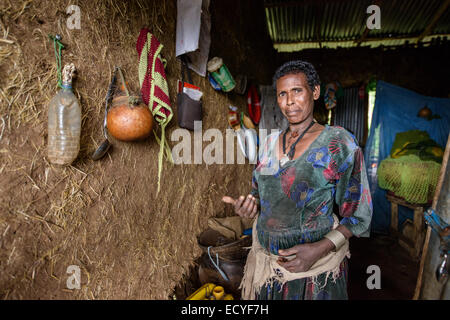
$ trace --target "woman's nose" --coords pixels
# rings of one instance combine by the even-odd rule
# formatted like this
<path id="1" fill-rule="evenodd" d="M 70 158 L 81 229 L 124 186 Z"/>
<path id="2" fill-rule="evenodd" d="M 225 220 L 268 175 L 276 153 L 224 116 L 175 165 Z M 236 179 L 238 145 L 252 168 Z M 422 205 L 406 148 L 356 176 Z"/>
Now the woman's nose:
<path id="1" fill-rule="evenodd" d="M 294 102 L 294 96 L 292 92 L 289 92 L 287 95 L 287 105 L 292 105 Z"/>

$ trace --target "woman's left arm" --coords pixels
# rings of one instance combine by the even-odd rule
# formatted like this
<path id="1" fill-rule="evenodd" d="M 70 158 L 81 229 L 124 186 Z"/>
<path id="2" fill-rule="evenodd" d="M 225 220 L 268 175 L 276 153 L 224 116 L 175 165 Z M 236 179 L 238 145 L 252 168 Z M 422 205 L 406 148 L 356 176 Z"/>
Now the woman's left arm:
<path id="1" fill-rule="evenodd" d="M 340 221 L 340 230 L 349 239 L 348 235 L 354 235 L 358 237 L 368 237 L 370 233 L 370 225 L 372 217 L 372 202 L 364 161 L 362 151 L 358 146 L 353 153 L 352 161 L 348 161 L 348 168 L 342 175 L 336 185 L 336 189 L 335 200 L 339 207 L 339 214 L 342 218 Z M 346 230 L 349 231 L 346 235 Z M 345 229 L 341 228 L 345 226 Z"/>

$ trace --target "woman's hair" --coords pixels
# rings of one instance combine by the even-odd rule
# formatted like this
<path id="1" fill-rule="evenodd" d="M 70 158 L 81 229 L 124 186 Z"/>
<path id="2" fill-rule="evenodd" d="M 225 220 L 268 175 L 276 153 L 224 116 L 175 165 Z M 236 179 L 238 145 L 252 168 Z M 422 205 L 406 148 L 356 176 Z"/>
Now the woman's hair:
<path id="1" fill-rule="evenodd" d="M 276 88 L 276 83 L 278 79 L 284 76 L 289 74 L 293 74 L 304 73 L 306 77 L 309 87 L 314 91 L 315 86 L 320 84 L 320 80 L 318 75 L 314 67 L 311 63 L 304 61 L 298 60 L 290 61 L 285 63 L 277 69 L 273 78 L 273 87 Z"/>

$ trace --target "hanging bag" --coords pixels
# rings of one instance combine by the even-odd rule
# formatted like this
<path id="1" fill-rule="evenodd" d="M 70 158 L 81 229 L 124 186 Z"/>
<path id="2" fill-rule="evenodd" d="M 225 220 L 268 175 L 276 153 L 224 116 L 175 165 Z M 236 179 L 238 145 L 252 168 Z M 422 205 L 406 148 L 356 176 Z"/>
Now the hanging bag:
<path id="1" fill-rule="evenodd" d="M 192 84 L 192 80 L 191 75 L 186 62 L 185 56 L 182 56 L 181 59 L 182 64 L 181 75 L 182 80 L 181 84 L 181 88 L 177 94 L 177 109 L 178 123 L 181 128 L 185 128 L 189 130 L 194 130 L 194 121 L 202 121 L 202 104 L 200 100 L 195 100 L 191 98 L 188 94 L 184 92 L 185 84 L 186 84 L 184 76 L 185 71 L 187 74 L 189 83 Z"/>

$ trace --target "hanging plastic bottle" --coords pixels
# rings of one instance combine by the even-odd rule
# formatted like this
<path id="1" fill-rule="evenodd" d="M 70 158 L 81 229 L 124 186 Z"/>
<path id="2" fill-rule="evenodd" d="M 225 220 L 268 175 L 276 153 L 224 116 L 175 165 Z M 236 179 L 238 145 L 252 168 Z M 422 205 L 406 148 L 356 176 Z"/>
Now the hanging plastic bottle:
<path id="1" fill-rule="evenodd" d="M 48 112 L 48 159 L 52 164 L 65 165 L 69 165 L 77 158 L 80 148 L 81 118 L 81 110 L 80 105 L 72 90 L 72 78 L 75 71 L 75 67 L 73 63 L 64 67 L 62 74 L 62 89 L 54 96 L 50 102 Z"/>

